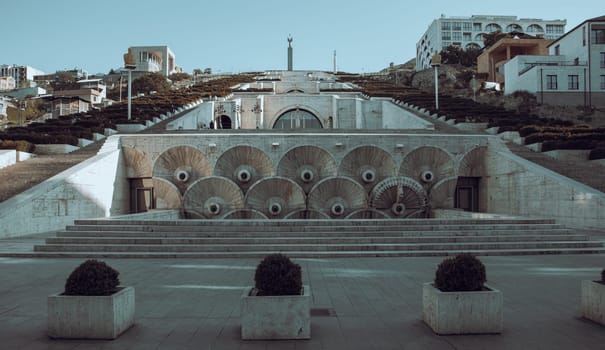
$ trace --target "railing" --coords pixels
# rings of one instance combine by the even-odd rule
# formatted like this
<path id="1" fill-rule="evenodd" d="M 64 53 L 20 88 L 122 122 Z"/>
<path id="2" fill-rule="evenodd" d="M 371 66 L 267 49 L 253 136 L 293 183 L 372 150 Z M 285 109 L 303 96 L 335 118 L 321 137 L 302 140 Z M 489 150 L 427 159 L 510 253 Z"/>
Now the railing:
<path id="1" fill-rule="evenodd" d="M 583 61 L 584 62 L 576 61 L 562 61 L 558 62 L 527 62 L 526 64 L 527 66 L 523 69 L 519 71 L 518 75 L 520 76 L 537 66 L 587 66 L 587 62 Z"/>

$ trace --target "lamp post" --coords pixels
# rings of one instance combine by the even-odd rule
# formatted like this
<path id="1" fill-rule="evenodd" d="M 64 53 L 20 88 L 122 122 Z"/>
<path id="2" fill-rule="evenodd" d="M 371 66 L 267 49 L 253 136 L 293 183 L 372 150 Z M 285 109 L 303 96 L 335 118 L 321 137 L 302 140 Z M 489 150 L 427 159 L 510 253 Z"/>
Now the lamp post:
<path id="1" fill-rule="evenodd" d="M 26 101 L 18 100 L 18 118 L 19 118 L 18 122 L 18 126 L 21 127 L 22 125 L 22 117 L 23 105 L 25 102 Z"/>
<path id="2" fill-rule="evenodd" d="M 435 85 L 435 108 L 438 112 L 439 109 L 438 92 L 438 68 L 441 64 L 441 55 L 437 52 L 432 58 L 431 62 L 431 66 L 434 67 Z"/>
<path id="3" fill-rule="evenodd" d="M 131 120 L 131 110 L 132 90 L 131 84 L 132 82 L 132 70 L 136 69 L 136 60 L 133 53 L 131 48 L 129 48 L 127 53 L 124 56 L 124 67 L 128 72 L 128 120 Z"/>
<path id="4" fill-rule="evenodd" d="M 251 111 L 251 112 L 255 113 L 256 119 L 256 129 L 259 129 L 259 114 L 262 113 L 262 110 L 258 102 L 258 100 L 255 105 L 253 107 Z"/>

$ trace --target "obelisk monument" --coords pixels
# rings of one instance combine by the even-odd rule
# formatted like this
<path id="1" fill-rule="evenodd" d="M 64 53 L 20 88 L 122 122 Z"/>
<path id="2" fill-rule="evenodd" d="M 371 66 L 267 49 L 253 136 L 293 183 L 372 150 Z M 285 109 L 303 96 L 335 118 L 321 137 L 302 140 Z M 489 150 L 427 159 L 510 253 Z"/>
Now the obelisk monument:
<path id="1" fill-rule="evenodd" d="M 293 40 L 292 36 L 289 34 L 287 41 L 288 41 L 288 71 L 292 71 L 293 69 L 293 49 L 291 45 L 291 44 Z"/>

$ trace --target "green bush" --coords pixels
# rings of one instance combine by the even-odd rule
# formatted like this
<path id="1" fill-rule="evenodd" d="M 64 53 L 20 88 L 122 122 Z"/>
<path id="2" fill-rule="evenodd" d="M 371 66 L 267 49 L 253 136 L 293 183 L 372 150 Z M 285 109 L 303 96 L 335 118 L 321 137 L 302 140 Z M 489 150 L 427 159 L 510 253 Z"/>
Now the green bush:
<path id="1" fill-rule="evenodd" d="M 119 273 L 105 263 L 97 260 L 87 260 L 76 268 L 70 275 L 67 280 L 65 286 L 65 295 L 72 295 L 95 296 L 110 295 L 115 293 L 120 282 L 118 277 Z"/>
<path id="2" fill-rule="evenodd" d="M 265 257 L 259 264 L 256 269 L 255 276 L 255 286 L 258 291 L 258 295 L 270 296 L 287 295 L 300 295 L 302 288 L 302 278 L 300 265 L 292 262 L 287 256 L 280 254 L 272 254 Z"/>
<path id="3" fill-rule="evenodd" d="M 470 254 L 460 254 L 452 258 L 448 258 L 442 261 L 438 267 L 435 276 L 435 287 L 444 292 L 465 291 L 481 291 L 486 280 L 486 274 L 485 267 L 479 259 Z"/>

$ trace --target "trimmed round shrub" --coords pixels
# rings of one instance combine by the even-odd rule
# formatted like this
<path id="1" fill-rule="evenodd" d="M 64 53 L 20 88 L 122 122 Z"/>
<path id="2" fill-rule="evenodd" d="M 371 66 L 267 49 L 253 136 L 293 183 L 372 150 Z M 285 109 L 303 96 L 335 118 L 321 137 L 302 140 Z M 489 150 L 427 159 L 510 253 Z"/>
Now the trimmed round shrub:
<path id="1" fill-rule="evenodd" d="M 470 254 L 460 254 L 452 258 L 448 258 L 442 261 L 439 265 L 436 272 L 434 281 L 435 287 L 444 292 L 473 291 L 481 291 L 486 280 L 486 274 L 485 267 L 479 259 Z"/>
<path id="2" fill-rule="evenodd" d="M 120 282 L 118 277 L 119 273 L 104 262 L 93 260 L 87 260 L 76 268 L 70 275 L 66 281 L 64 294 L 69 295 L 96 296 L 109 295 L 115 293 Z"/>
<path id="3" fill-rule="evenodd" d="M 292 262 L 287 256 L 280 254 L 272 254 L 265 257 L 259 264 L 256 269 L 255 276 L 255 286 L 258 291 L 258 295 L 270 296 L 289 295 L 300 295 L 302 288 L 302 277 L 300 265 Z"/>

